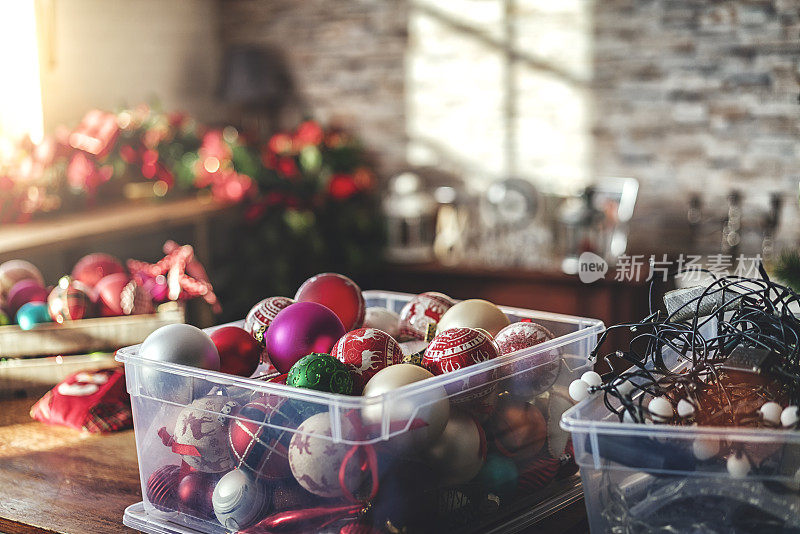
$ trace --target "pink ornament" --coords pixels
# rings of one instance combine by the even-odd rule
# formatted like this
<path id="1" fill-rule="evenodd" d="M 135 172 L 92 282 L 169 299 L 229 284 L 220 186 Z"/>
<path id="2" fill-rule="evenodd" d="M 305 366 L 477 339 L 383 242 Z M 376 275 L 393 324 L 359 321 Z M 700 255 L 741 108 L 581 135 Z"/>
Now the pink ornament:
<path id="1" fill-rule="evenodd" d="M 112 316 L 119 316 L 125 314 L 121 302 L 121 296 L 123 290 L 130 280 L 127 274 L 123 272 L 118 272 L 104 277 L 97 282 L 94 287 L 97 294 L 97 301 L 100 315 L 105 317 Z"/>
<path id="2" fill-rule="evenodd" d="M 403 354 L 399 344 L 390 336 L 381 330 L 370 328 L 362 328 L 349 332 L 339 339 L 331 350 L 331 355 L 347 365 L 350 370 L 354 380 L 354 394 L 360 394 L 367 382 L 379 371 L 388 366 L 402 362 Z"/>
<path id="3" fill-rule="evenodd" d="M 260 361 L 262 350 L 257 341 L 247 332 L 243 329 L 235 326 L 226 326 L 215 330 L 210 335 L 211 339 L 219 352 L 221 372 L 244 377 L 250 377 L 255 371 Z"/>
<path id="4" fill-rule="evenodd" d="M 248 332 L 262 345 L 264 345 L 264 336 L 267 329 L 279 312 L 295 301 L 286 297 L 276 296 L 263 299 L 250 309 L 246 317 L 243 328 Z"/>
<path id="5" fill-rule="evenodd" d="M 556 348 L 538 353 L 516 358 L 511 362 L 500 369 L 501 375 L 510 376 L 512 392 L 527 396 L 539 395 L 551 387 L 557 378 L 560 365 L 559 352 Z M 494 339 L 501 355 L 509 354 L 529 348 L 554 338 L 553 334 L 543 326 L 532 322 L 521 321 L 511 324 L 500 331 Z"/>
<path id="6" fill-rule="evenodd" d="M 366 308 L 365 301 L 358 285 L 346 276 L 334 273 L 322 273 L 306 280 L 297 291 L 294 299 L 298 302 L 313 302 L 321 304 L 333 311 L 348 331 L 358 328 L 363 324 Z"/>
<path id="7" fill-rule="evenodd" d="M 313 302 L 298 302 L 288 306 L 279 312 L 267 330 L 266 339 L 266 350 L 272 364 L 282 373 L 287 373 L 294 363 L 304 356 L 313 353 L 328 353 L 337 340 L 345 334 L 345 329 L 338 317 L 329 309 L 323 305 Z"/>
<path id="8" fill-rule="evenodd" d="M 454 328 L 445 331 L 435 337 L 426 350 L 423 359 L 423 366 L 427 368 L 435 375 L 439 375 L 458 370 L 471 365 L 498 357 L 498 351 L 491 338 L 481 331 L 470 328 Z"/>
<path id="9" fill-rule="evenodd" d="M 101 279 L 109 275 L 119 273 L 124 273 L 125 270 L 120 261 L 108 254 L 102 253 L 95 253 L 84 256 L 76 263 L 72 271 L 71 277 L 74 279 L 84 283 L 90 287 L 94 287 Z"/>
<path id="10" fill-rule="evenodd" d="M 453 300 L 446 295 L 436 292 L 426 292 L 412 298 L 400 312 L 400 327 L 401 337 L 424 340 L 426 336 L 429 325 L 437 325 L 442 315 L 454 305 Z"/>
<path id="11" fill-rule="evenodd" d="M 22 306 L 30 302 L 46 302 L 50 293 L 37 280 L 31 279 L 25 279 L 18 282 L 10 289 L 6 303 L 6 310 L 9 316 L 13 317 Z"/>
<path id="12" fill-rule="evenodd" d="M 40 286 L 44 287 L 44 280 L 38 268 L 29 262 L 24 260 L 10 260 L 0 264 L 0 306 L 4 306 L 8 293 L 13 286 L 20 281 L 27 279 L 35 280 Z"/>

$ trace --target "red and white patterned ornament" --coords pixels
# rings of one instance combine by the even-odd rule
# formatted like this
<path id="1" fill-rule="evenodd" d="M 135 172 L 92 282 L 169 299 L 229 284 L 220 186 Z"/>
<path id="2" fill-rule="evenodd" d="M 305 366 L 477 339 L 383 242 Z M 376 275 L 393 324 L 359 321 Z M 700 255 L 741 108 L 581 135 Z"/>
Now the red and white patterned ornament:
<path id="1" fill-rule="evenodd" d="M 345 494 L 339 478 L 340 469 L 351 446 L 341 443 L 334 443 L 331 439 L 331 413 L 323 412 L 306 419 L 298 428 L 296 434 L 292 437 L 289 448 L 289 461 L 292 473 L 299 484 L 310 492 L 323 497 L 339 497 Z M 345 469 L 344 484 L 351 493 L 358 488 L 362 479 L 357 458 L 353 458 Z M 353 439 L 356 435 L 353 425 L 345 418 L 341 418 L 341 430 L 343 439 Z"/>
<path id="2" fill-rule="evenodd" d="M 454 328 L 445 331 L 435 337 L 425 351 L 423 358 L 423 366 L 427 368 L 435 375 L 439 375 L 457 370 L 498 357 L 498 351 L 496 346 L 489 336 L 479 330 L 470 328 Z"/>
<path id="3" fill-rule="evenodd" d="M 170 444 L 174 452 L 182 455 L 184 461 L 192 468 L 202 472 L 215 473 L 231 470 L 234 466 L 227 443 L 227 415 L 236 408 L 236 403 L 224 396 L 212 395 L 195 400 L 181 411 L 177 419 L 173 436 Z"/>
<path id="4" fill-rule="evenodd" d="M 278 296 L 274 296 L 263 299 L 250 309 L 246 317 L 243 327 L 249 333 L 263 346 L 264 344 L 264 335 L 267 329 L 277 314 L 283 309 L 294 302 L 294 300 L 286 297 Z"/>
<path id="5" fill-rule="evenodd" d="M 302 284 L 295 295 L 295 302 L 314 302 L 324 305 L 336 314 L 347 331 L 361 327 L 365 318 L 366 304 L 360 288 L 354 281 L 347 277 L 336 273 L 323 273 L 311 277 Z"/>
<path id="6" fill-rule="evenodd" d="M 363 327 L 376 328 L 385 332 L 396 339 L 400 336 L 399 314 L 391 310 L 381 307 L 367 307 Z"/>
<path id="7" fill-rule="evenodd" d="M 518 491 L 521 493 L 532 493 L 541 489 L 548 485 L 556 476 L 561 466 L 561 459 L 553 457 L 546 453 L 543 453 L 532 460 L 520 469 L 518 481 Z"/>
<path id="8" fill-rule="evenodd" d="M 436 325 L 444 313 L 454 305 L 454 301 L 446 295 L 438 292 L 425 292 L 414 297 L 402 308 L 400 315 L 400 338 L 407 338 L 424 340 L 426 336 L 429 325 Z"/>
<path id="9" fill-rule="evenodd" d="M 245 405 L 236 413 L 236 417 L 231 420 L 228 430 L 228 443 L 237 468 L 246 470 L 258 477 L 271 479 L 288 477 L 290 473 L 287 449 L 292 436 L 291 431 L 266 426 L 271 425 L 292 429 L 297 423 L 297 413 L 289 409 L 291 403 L 286 399 L 276 395 L 264 395 Z"/>
<path id="10" fill-rule="evenodd" d="M 517 359 L 500 369 L 501 375 L 510 376 L 510 390 L 517 394 L 528 397 L 538 395 L 549 389 L 556 381 L 560 366 L 560 354 L 558 349 L 552 349 Z M 536 323 L 525 321 L 522 321 L 508 325 L 495 336 L 494 340 L 501 356 L 538 345 L 555 337 L 548 329 Z"/>
<path id="11" fill-rule="evenodd" d="M 360 394 L 365 384 L 379 371 L 387 366 L 402 363 L 403 354 L 399 345 L 390 335 L 383 331 L 373 328 L 360 328 L 346 334 L 338 340 L 331 350 L 331 355 L 347 365 L 350 370 L 354 380 L 354 394 Z"/>

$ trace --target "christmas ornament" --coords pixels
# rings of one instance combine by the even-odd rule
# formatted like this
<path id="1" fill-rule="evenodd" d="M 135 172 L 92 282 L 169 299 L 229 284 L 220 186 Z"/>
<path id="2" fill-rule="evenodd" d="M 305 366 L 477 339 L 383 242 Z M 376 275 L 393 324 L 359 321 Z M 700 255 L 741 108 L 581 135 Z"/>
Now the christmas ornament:
<path id="1" fill-rule="evenodd" d="M 390 463 L 382 468 L 376 495 L 371 501 L 370 511 L 362 521 L 381 530 L 390 524 L 398 532 L 420 532 L 425 530 L 436 513 L 437 480 L 431 469 L 423 462 L 415 458 L 406 458 L 398 456 L 390 456 Z"/>
<path id="2" fill-rule="evenodd" d="M 313 302 L 297 302 L 286 307 L 277 314 L 267 331 L 266 338 L 266 350 L 272 364 L 282 373 L 287 373 L 294 363 L 304 356 L 313 353 L 328 353 L 336 341 L 345 333 L 345 329 L 337 316 L 329 309 L 321 304 Z"/>
<path id="3" fill-rule="evenodd" d="M 172 450 L 182 456 L 187 465 L 194 469 L 207 473 L 218 473 L 232 469 L 233 465 L 226 439 L 228 423 L 227 416 L 236 408 L 236 404 L 227 397 L 218 394 L 197 399 L 182 409 L 176 421 L 174 434 L 165 440 Z M 166 432 L 161 432 L 163 441 Z"/>
<path id="4" fill-rule="evenodd" d="M 93 305 L 89 287 L 78 281 L 72 280 L 68 277 L 63 277 L 59 280 L 59 284 L 50 292 L 47 302 L 50 315 L 53 321 L 60 323 L 72 320 L 77 320 L 90 317 L 92 315 Z"/>
<path id="5" fill-rule="evenodd" d="M 560 365 L 559 353 L 558 349 L 550 350 L 515 358 L 509 363 L 504 365 L 499 372 L 503 375 L 510 377 L 508 385 L 512 392 L 521 396 L 533 397 L 542 393 L 551 387 L 556 381 Z M 554 338 L 553 334 L 541 325 L 531 322 L 522 321 L 505 326 L 494 338 L 500 355 L 504 355 L 529 348 Z"/>
<path id="6" fill-rule="evenodd" d="M 272 481 L 272 508 L 275 512 L 279 512 L 304 508 L 310 508 L 327 502 L 331 502 L 331 500 L 321 497 L 307 491 L 289 474 L 288 478 Z"/>
<path id="7" fill-rule="evenodd" d="M 331 435 L 331 413 L 323 412 L 310 417 L 300 425 L 291 440 L 288 453 L 291 470 L 294 477 L 303 488 L 317 495 L 325 497 L 336 497 L 344 495 L 345 489 L 352 493 L 359 487 L 362 477 L 355 458 L 346 466 L 342 482 L 340 485 L 340 470 L 350 446 L 340 443 L 334 443 L 329 439 Z M 348 419 L 341 418 L 342 439 L 356 439 L 355 429 Z"/>
<path id="8" fill-rule="evenodd" d="M 222 476 L 215 486 L 212 495 L 212 502 L 214 513 L 221 524 L 230 531 L 236 531 L 248 527 L 262 517 L 269 507 L 272 493 L 261 483 L 240 469 L 235 469 Z"/>
<path id="9" fill-rule="evenodd" d="M 381 330 L 373 328 L 361 328 L 347 333 L 338 340 L 331 350 L 331 356 L 344 363 L 350 372 L 354 380 L 354 391 L 357 395 L 362 392 L 365 385 L 377 372 L 388 366 L 401 363 L 403 354 L 397 342 L 388 334 Z"/>
<path id="10" fill-rule="evenodd" d="M 404 356 L 408 356 L 419 353 L 423 352 L 430 343 L 425 341 L 419 340 L 410 341 L 399 343 Z"/>
<path id="11" fill-rule="evenodd" d="M 192 471 L 181 478 L 177 488 L 178 509 L 183 513 L 206 519 L 214 518 L 214 511 L 212 499 L 213 491 L 218 478 L 215 474 L 197 471 Z"/>
<path id="12" fill-rule="evenodd" d="M 487 453 L 486 438 L 482 427 L 475 418 L 465 412 L 453 410 L 443 432 L 423 454 L 428 463 L 439 476 L 443 485 L 454 485 L 466 483 L 477 475 L 485 460 Z"/>
<path id="13" fill-rule="evenodd" d="M 454 305 L 454 301 L 446 295 L 436 292 L 426 292 L 412 298 L 402 309 L 400 315 L 400 337 L 422 340 L 426 339 L 429 326 L 436 326 L 444 314 Z"/>
<path id="14" fill-rule="evenodd" d="M 174 363 L 216 371 L 220 369 L 220 361 L 218 352 L 212 340 L 205 332 L 191 325 L 175 324 L 163 326 L 151 333 L 139 347 L 138 356 L 143 359 Z M 152 368 L 145 365 L 141 370 L 143 386 L 148 393 L 158 398 L 186 404 L 192 400 L 191 383 L 185 377 Z"/>
<path id="15" fill-rule="evenodd" d="M 440 386 L 398 397 L 391 402 L 390 417 L 390 431 L 400 431 L 409 428 L 385 442 L 381 442 L 379 446 L 400 454 L 411 453 L 425 448 L 441 435 L 448 421 L 450 414 L 450 405 L 445 389 Z M 387 367 L 377 372 L 364 386 L 363 397 L 379 396 L 406 385 L 433 377 L 429 371 L 416 365 L 402 363 Z M 379 430 L 382 424 L 383 408 L 381 404 L 373 405 L 368 404 L 362 410 L 362 419 L 365 426 L 374 427 Z"/>
<path id="16" fill-rule="evenodd" d="M 318 411 L 316 406 L 274 395 L 266 395 L 255 399 L 242 407 L 231 421 L 228 430 L 228 442 L 237 468 L 252 472 L 256 477 L 272 479 L 288 477 L 290 473 L 288 458 L 288 449 L 293 431 L 283 429 L 294 429 L 306 418 Z"/>
<path id="17" fill-rule="evenodd" d="M 120 296 L 120 306 L 124 315 L 130 315 L 151 314 L 155 312 L 155 307 L 151 293 L 146 289 L 132 280 L 122 289 Z"/>
<path id="18" fill-rule="evenodd" d="M 262 350 L 257 341 L 247 332 L 243 329 L 235 326 L 224 326 L 213 331 L 209 336 L 216 347 L 219 355 L 221 372 L 246 377 L 252 376 L 259 364 Z"/>
<path id="19" fill-rule="evenodd" d="M 486 330 L 491 336 L 495 336 L 505 327 L 509 325 L 509 320 L 503 312 L 493 303 L 480 299 L 470 299 L 458 303 L 453 306 L 442 315 L 438 323 L 436 333 L 437 335 L 450 328 L 480 328 Z"/>
<path id="20" fill-rule="evenodd" d="M 29 330 L 38 324 L 50 322 L 51 320 L 49 311 L 46 304 L 42 302 L 28 302 L 19 309 L 16 315 L 16 322 L 22 330 Z"/>
<path id="21" fill-rule="evenodd" d="M 360 521 L 357 521 L 343 525 L 339 531 L 339 534 L 382 534 L 383 531 L 368 524 L 366 524 Z"/>
<path id="22" fill-rule="evenodd" d="M 502 455 L 494 453 L 489 453 L 483 466 L 471 483 L 475 486 L 483 493 L 490 493 L 498 496 L 501 501 L 512 498 L 516 491 L 518 481 L 519 473 L 515 463 L 510 459 Z"/>
<path id="23" fill-rule="evenodd" d="M 291 386 L 346 395 L 350 395 L 353 390 L 353 379 L 347 366 L 329 354 L 319 353 L 312 353 L 298 360 L 290 369 L 288 373 L 286 384 Z"/>
<path id="24" fill-rule="evenodd" d="M 265 337 L 266 330 L 279 312 L 294 302 L 292 299 L 278 296 L 263 299 L 250 309 L 246 317 L 243 328 L 252 335 L 257 342 L 263 346 L 265 342 Z"/>
<path id="25" fill-rule="evenodd" d="M 282 373 L 284 374 L 279 374 L 268 379 L 266 380 L 269 382 L 282 384 L 286 384 L 287 382 L 288 377 L 288 373 Z"/>
<path id="26" fill-rule="evenodd" d="M 180 466 L 176 465 L 167 465 L 161 467 L 151 474 L 146 485 L 146 497 L 148 502 L 157 509 L 161 511 L 169 511 L 177 509 L 178 505 L 177 491 L 180 480 Z"/>
<path id="27" fill-rule="evenodd" d="M 124 314 L 121 303 L 121 295 L 123 290 L 130 280 L 126 273 L 121 272 L 108 275 L 100 279 L 94 286 L 95 291 L 97 295 L 97 301 L 99 314 L 104 317 L 115 316 L 119 316 Z"/>
<path id="28" fill-rule="evenodd" d="M 214 313 L 221 313 L 221 308 L 205 271 L 201 264 L 194 259 L 194 249 L 189 245 L 180 246 L 172 241 L 167 241 L 164 245 L 163 249 L 166 255 L 163 259 L 154 264 L 150 264 L 136 260 L 127 260 L 127 266 L 132 276 L 136 282 L 144 287 L 153 286 L 153 281 L 165 276 L 168 291 L 167 298 L 174 301 L 197 297 L 201 297 L 211 306 Z M 153 299 L 160 300 L 155 294 Z"/>
<path id="29" fill-rule="evenodd" d="M 518 491 L 521 493 L 533 493 L 547 486 L 556 476 L 560 467 L 560 459 L 551 457 L 547 454 L 543 454 L 526 463 L 524 467 L 520 471 L 518 485 Z"/>
<path id="30" fill-rule="evenodd" d="M 25 304 L 32 302 L 45 303 L 50 293 L 37 281 L 32 279 L 25 279 L 16 283 L 8 292 L 5 309 L 10 316 L 15 316 L 20 308 Z"/>
<path id="31" fill-rule="evenodd" d="M 534 456 L 540 452 L 544 446 L 547 438 L 547 426 L 543 415 L 539 409 L 533 404 L 504 394 L 499 401 L 495 412 L 489 420 L 487 426 L 487 433 L 492 444 L 500 454 L 508 457 L 527 458 Z"/>
<path id="32" fill-rule="evenodd" d="M 5 306 L 8 293 L 15 284 L 23 280 L 28 279 L 35 281 L 39 286 L 44 287 L 44 280 L 41 273 L 36 266 L 29 262 L 24 260 L 10 260 L 0 264 L 0 306 Z"/>
<path id="33" fill-rule="evenodd" d="M 363 327 L 373 328 L 384 331 L 396 340 L 400 335 L 399 319 L 399 315 L 392 311 L 382 307 L 367 307 Z"/>
<path id="34" fill-rule="evenodd" d="M 492 340 L 485 334 L 473 328 L 450 328 L 437 335 L 426 349 L 423 359 L 423 366 L 436 375 L 456 371 L 474 364 L 498 357 L 498 351 Z"/>
<path id="35" fill-rule="evenodd" d="M 308 279 L 299 288 L 295 296 L 295 302 L 313 302 L 321 304 L 332 310 L 341 321 L 346 331 L 358 328 L 363 324 L 366 309 L 366 305 L 360 289 L 357 284 L 347 277 L 337 273 L 322 273 Z"/>
<path id="36" fill-rule="evenodd" d="M 74 265 L 71 275 L 72 279 L 83 283 L 92 289 L 102 278 L 112 274 L 124 273 L 125 269 L 119 260 L 109 254 L 101 253 L 93 253 L 83 257 Z"/>

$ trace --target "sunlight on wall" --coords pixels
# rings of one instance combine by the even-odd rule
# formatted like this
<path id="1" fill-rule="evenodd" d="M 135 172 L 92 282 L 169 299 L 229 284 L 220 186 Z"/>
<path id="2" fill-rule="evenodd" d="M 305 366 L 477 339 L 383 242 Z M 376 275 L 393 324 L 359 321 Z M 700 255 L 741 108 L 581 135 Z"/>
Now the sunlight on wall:
<path id="1" fill-rule="evenodd" d="M 409 21 L 409 49 L 406 61 L 406 90 L 408 157 L 412 164 L 444 167 L 466 176 L 470 184 L 480 191 L 490 179 L 512 175 L 528 178 L 541 187 L 561 192 L 573 190 L 591 180 L 590 83 L 592 71 L 592 4 L 590 0 L 452 0 L 445 3 L 434 0 L 411 1 Z"/>
<path id="2" fill-rule="evenodd" d="M 28 134 L 35 143 L 41 141 L 43 134 L 43 123 L 35 13 L 34 0 L 0 1 L 0 136 L 17 138 Z"/>

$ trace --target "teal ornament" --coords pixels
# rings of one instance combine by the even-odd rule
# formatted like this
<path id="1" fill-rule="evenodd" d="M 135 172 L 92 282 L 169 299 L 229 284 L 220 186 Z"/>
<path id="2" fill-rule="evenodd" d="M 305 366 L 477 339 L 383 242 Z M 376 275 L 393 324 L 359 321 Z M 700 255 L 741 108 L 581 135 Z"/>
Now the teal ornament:
<path id="1" fill-rule="evenodd" d="M 286 383 L 290 386 L 340 394 L 349 395 L 353 392 L 353 379 L 346 365 L 329 354 L 319 353 L 312 353 L 295 362 L 289 370 Z"/>
<path id="2" fill-rule="evenodd" d="M 507 457 L 494 453 L 490 453 L 481 469 L 471 483 L 473 485 L 482 492 L 496 495 L 501 499 L 508 499 L 512 498 L 516 491 L 519 473 L 514 461 Z"/>
<path id="3" fill-rule="evenodd" d="M 30 330 L 37 324 L 49 322 L 52 320 L 51 319 L 47 304 L 42 302 L 30 302 L 23 305 L 18 311 L 16 317 L 17 323 L 22 330 Z"/>

